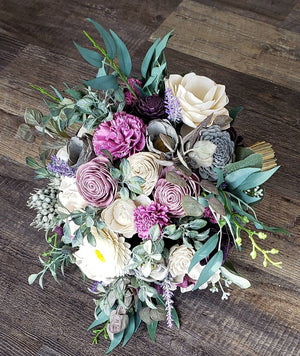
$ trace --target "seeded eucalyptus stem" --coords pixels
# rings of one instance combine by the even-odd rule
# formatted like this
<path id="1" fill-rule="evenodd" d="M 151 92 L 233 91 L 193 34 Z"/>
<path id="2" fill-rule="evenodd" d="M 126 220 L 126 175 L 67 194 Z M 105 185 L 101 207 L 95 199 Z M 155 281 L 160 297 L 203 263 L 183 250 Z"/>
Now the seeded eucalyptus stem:
<path id="1" fill-rule="evenodd" d="M 138 98 L 136 94 L 132 88 L 129 84 L 126 76 L 122 73 L 120 69 L 115 63 L 108 55 L 106 51 L 96 43 L 94 39 L 85 31 L 83 31 L 83 32 L 87 38 L 91 41 L 94 47 L 99 50 L 99 51 L 108 61 L 108 65 L 118 73 L 128 89 L 134 96 L 138 101 Z"/>

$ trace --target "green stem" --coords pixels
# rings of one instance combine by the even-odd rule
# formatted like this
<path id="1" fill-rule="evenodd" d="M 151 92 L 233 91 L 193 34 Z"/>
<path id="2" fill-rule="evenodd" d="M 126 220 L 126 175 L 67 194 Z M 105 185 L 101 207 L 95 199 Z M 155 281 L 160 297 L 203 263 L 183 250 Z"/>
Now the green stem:
<path id="1" fill-rule="evenodd" d="M 125 84 L 127 88 L 134 96 L 138 101 L 138 98 L 136 94 L 132 88 L 129 84 L 126 76 L 122 73 L 120 69 L 108 55 L 106 51 L 98 45 L 90 35 L 85 31 L 83 31 L 83 32 L 87 38 L 91 41 L 94 47 L 99 50 L 99 51 L 108 61 L 108 65 L 118 73 Z"/>
<path id="2" fill-rule="evenodd" d="M 44 94 L 48 96 L 54 100 L 58 102 L 60 102 L 60 100 L 56 97 L 47 92 L 46 90 L 40 87 L 38 87 L 32 84 L 30 84 L 31 87 L 40 92 L 43 94 Z"/>

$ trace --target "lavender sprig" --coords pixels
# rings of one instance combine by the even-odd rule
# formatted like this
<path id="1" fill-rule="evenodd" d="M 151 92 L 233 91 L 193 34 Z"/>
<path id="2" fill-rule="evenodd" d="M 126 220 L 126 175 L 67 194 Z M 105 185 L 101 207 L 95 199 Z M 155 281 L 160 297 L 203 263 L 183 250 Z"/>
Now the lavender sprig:
<path id="1" fill-rule="evenodd" d="M 65 176 L 70 177 L 75 177 L 75 170 L 68 165 L 67 162 L 61 159 L 55 155 L 52 155 L 51 159 L 51 163 L 48 163 L 47 166 L 48 171 L 49 171 L 56 174 Z"/>
<path id="2" fill-rule="evenodd" d="M 182 111 L 181 105 L 177 97 L 174 96 L 172 90 L 168 87 L 165 91 L 165 102 L 164 100 L 165 106 L 165 110 L 168 116 L 168 120 L 174 124 L 179 124 L 182 120 L 182 114 L 181 109 Z"/>
<path id="3" fill-rule="evenodd" d="M 169 280 L 165 280 L 162 287 L 163 289 L 163 296 L 165 303 L 167 327 L 172 328 L 174 323 L 172 314 L 173 306 L 174 300 L 173 302 L 172 296 L 173 298 L 173 293 L 170 288 L 171 288 L 171 284 Z"/>

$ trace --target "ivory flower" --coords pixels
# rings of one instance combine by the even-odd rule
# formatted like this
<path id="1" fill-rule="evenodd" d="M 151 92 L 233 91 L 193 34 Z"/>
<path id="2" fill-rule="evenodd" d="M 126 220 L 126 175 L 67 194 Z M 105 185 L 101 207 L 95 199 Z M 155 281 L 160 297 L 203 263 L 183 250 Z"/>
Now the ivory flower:
<path id="1" fill-rule="evenodd" d="M 182 283 L 184 278 L 185 274 L 187 274 L 192 259 L 195 252 L 193 249 L 189 248 L 185 245 L 180 245 L 180 247 L 177 243 L 176 245 L 172 246 L 170 250 L 169 261 L 169 271 L 172 277 L 173 277 L 173 281 L 177 284 Z"/>
<path id="2" fill-rule="evenodd" d="M 150 195 L 158 179 L 159 175 L 159 164 L 157 163 L 158 155 L 150 152 L 139 152 L 127 158 L 130 164 L 131 172 L 131 176 L 139 176 L 145 180 L 145 183 L 141 186 L 145 195 Z"/>
<path id="3" fill-rule="evenodd" d="M 131 238 L 136 232 L 134 221 L 134 211 L 136 207 L 135 203 L 129 199 L 126 201 L 118 197 L 114 202 L 102 211 L 101 216 L 102 219 L 108 227 L 115 232 L 120 233 L 127 238 Z"/>
<path id="4" fill-rule="evenodd" d="M 96 247 L 92 246 L 87 240 L 87 237 L 84 237 L 83 242 L 78 251 L 74 253 L 76 259 L 76 263 L 81 270 L 88 278 L 105 283 L 110 283 L 113 278 L 121 276 L 125 274 L 125 268 L 129 262 L 131 253 L 129 244 L 125 242 L 124 237 L 119 236 L 112 231 L 106 228 L 103 228 L 100 235 L 95 227 L 91 227 L 91 232 L 95 238 L 96 242 Z"/>
<path id="5" fill-rule="evenodd" d="M 78 190 L 76 183 L 76 178 L 72 177 L 62 176 L 61 178 L 61 182 L 59 188 L 61 192 L 58 195 L 59 200 L 63 207 L 58 206 L 58 210 L 63 213 L 74 212 L 72 211 L 77 210 L 84 209 L 88 204 L 88 203 L 81 195 Z M 66 209 L 62 208 L 65 207 Z"/>
<path id="6" fill-rule="evenodd" d="M 210 123 L 211 125 L 216 116 L 223 115 L 228 116 L 228 111 L 224 108 L 228 103 L 228 98 L 226 95 L 224 85 L 217 84 L 212 80 L 203 76 L 199 76 L 194 73 L 189 73 L 183 77 L 179 75 L 170 75 L 169 79 L 165 80 L 165 86 L 172 90 L 173 95 L 179 100 L 181 107 L 182 121 L 187 125 L 194 128 L 200 124 L 205 118 L 211 114 L 214 114 Z"/>

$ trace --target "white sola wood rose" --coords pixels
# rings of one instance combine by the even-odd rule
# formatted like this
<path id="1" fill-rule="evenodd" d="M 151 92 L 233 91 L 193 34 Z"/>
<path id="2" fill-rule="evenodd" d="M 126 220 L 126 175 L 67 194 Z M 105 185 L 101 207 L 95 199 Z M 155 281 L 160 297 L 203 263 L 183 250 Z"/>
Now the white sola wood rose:
<path id="1" fill-rule="evenodd" d="M 165 81 L 166 88 L 170 89 L 175 97 L 179 100 L 181 107 L 182 121 L 187 125 L 194 128 L 200 124 L 205 118 L 212 114 L 213 114 L 210 124 L 212 124 L 216 116 L 223 115 L 228 116 L 228 112 L 225 108 L 229 101 L 225 91 L 225 85 L 216 84 L 213 80 L 204 76 L 200 76 L 190 72 L 183 77 L 179 75 L 175 74 L 170 75 Z"/>
<path id="2" fill-rule="evenodd" d="M 156 154 L 148 152 L 139 152 L 127 158 L 130 164 L 131 172 L 131 176 L 139 176 L 145 180 L 145 183 L 141 185 L 143 190 L 143 194 L 147 195 L 147 196 L 151 194 L 154 187 L 158 179 L 159 175 L 159 165 L 156 160 L 160 157 Z"/>
<path id="3" fill-rule="evenodd" d="M 194 250 L 190 248 L 185 245 L 181 245 L 175 244 L 177 245 L 172 246 L 170 250 L 169 263 L 169 271 L 175 283 L 178 284 L 182 283 L 185 275 L 188 274 L 189 277 L 194 280 L 198 280 L 201 273 L 205 266 L 202 266 L 198 263 L 192 268 L 190 272 L 188 272 L 189 267 L 195 252 Z M 219 270 L 207 282 L 216 283 L 219 279 Z M 193 289 L 193 285 L 189 288 L 182 288 L 181 291 L 184 292 Z M 198 288 L 203 289 L 207 287 L 208 283 L 206 282 Z"/>
<path id="4" fill-rule="evenodd" d="M 62 207 L 58 207 L 58 210 L 63 213 L 74 212 L 72 211 L 77 210 L 84 209 L 88 204 L 88 203 L 81 195 L 78 190 L 76 183 L 76 178 L 63 176 L 61 178 L 61 182 L 59 188 L 60 192 L 58 196 L 60 203 L 64 206 Z"/>
<path id="5" fill-rule="evenodd" d="M 126 201 L 118 197 L 113 203 L 102 211 L 101 216 L 102 219 L 109 228 L 114 231 L 121 234 L 127 238 L 131 238 L 136 232 L 136 228 L 134 222 L 134 211 L 136 207 L 135 203 L 129 199 Z"/>
<path id="6" fill-rule="evenodd" d="M 83 240 L 83 244 L 80 246 L 78 251 L 74 253 L 76 259 L 76 263 L 81 270 L 88 278 L 105 283 L 110 283 L 113 278 L 124 275 L 126 267 L 131 257 L 130 244 L 126 243 L 124 236 L 119 236 L 112 231 L 104 227 L 100 232 L 101 236 L 95 227 L 91 227 L 91 232 L 95 238 L 96 242 L 96 247 L 92 246 L 88 241 L 86 236 Z"/>

